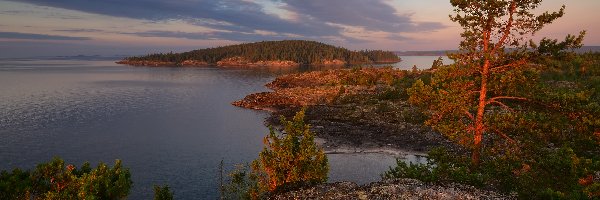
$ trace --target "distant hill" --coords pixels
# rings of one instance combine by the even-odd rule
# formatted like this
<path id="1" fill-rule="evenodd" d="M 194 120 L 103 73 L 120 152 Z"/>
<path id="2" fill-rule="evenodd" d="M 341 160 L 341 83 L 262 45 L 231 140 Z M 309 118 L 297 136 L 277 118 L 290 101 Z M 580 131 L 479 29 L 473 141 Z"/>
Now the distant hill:
<path id="1" fill-rule="evenodd" d="M 449 53 L 455 53 L 459 51 L 457 50 L 435 50 L 431 51 L 397 51 L 393 52 L 395 53 L 399 56 L 445 56 Z M 575 52 L 578 53 L 596 52 L 600 52 L 600 46 L 584 46 L 579 49 L 576 49 Z"/>
<path id="2" fill-rule="evenodd" d="M 596 52 L 600 52 L 600 46 L 584 46 L 579 49 L 575 50 L 575 52 L 579 53 Z"/>
<path id="3" fill-rule="evenodd" d="M 401 60 L 394 52 L 388 51 L 374 50 L 352 51 L 344 48 L 313 41 L 297 40 L 285 40 L 283 41 L 267 41 L 226 46 L 213 48 L 201 49 L 188 52 L 180 53 L 152 54 L 144 56 L 126 58 L 117 63 L 135 65 L 207 65 L 230 66 L 281 66 L 304 65 L 334 65 L 357 64 L 384 63 L 395 63 Z"/>

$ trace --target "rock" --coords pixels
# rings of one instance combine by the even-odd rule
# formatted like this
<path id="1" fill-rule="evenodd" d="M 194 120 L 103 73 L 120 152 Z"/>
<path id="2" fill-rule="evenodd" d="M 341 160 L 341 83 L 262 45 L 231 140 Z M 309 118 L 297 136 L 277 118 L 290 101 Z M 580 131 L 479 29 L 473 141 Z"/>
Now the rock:
<path id="1" fill-rule="evenodd" d="M 504 195 L 491 191 L 483 190 L 470 186 L 455 184 L 440 185 L 425 183 L 421 181 L 413 179 L 395 179 L 371 183 L 363 186 L 359 186 L 354 183 L 346 182 L 328 183 L 310 187 L 303 188 L 274 195 L 270 199 L 280 200 L 289 199 L 355 199 L 359 200 L 366 199 L 422 199 L 446 199 L 450 200 L 459 199 L 516 199 L 515 196 Z"/>
<path id="2" fill-rule="evenodd" d="M 247 67 L 292 67 L 299 66 L 299 63 L 297 63 L 293 61 L 282 60 L 262 61 L 253 62 L 247 59 L 238 56 L 238 57 L 225 58 L 217 62 L 217 66 L 222 67 L 238 66 Z"/>
<path id="3" fill-rule="evenodd" d="M 210 65 L 208 63 L 204 61 L 194 60 L 186 60 L 178 64 L 181 66 L 206 66 Z"/>
<path id="4" fill-rule="evenodd" d="M 423 121 L 417 121 L 412 117 L 420 114 L 417 109 L 400 100 L 383 100 L 377 99 L 377 95 L 391 89 L 391 85 L 385 77 L 403 77 L 402 71 L 385 68 L 366 68 L 358 70 L 341 69 L 285 75 L 277 78 L 266 86 L 272 89 L 272 92 L 264 92 L 248 95 L 243 99 L 232 103 L 233 105 L 248 108 L 275 111 L 267 123 L 271 125 L 278 125 L 280 114 L 290 118 L 301 106 L 309 106 L 304 119 L 313 126 L 312 131 L 328 142 L 323 146 L 330 146 L 332 151 L 339 146 L 353 146 L 357 148 L 369 149 L 384 146 L 409 151 L 427 151 L 436 146 L 444 146 L 451 150 L 459 148 L 431 129 L 422 125 Z M 363 85 L 357 82 L 353 82 L 357 77 L 371 80 L 372 85 Z"/>
<path id="5" fill-rule="evenodd" d="M 119 64 L 123 64 L 135 66 L 175 66 L 178 64 L 174 62 L 158 61 L 143 61 L 145 60 L 139 61 L 126 60 L 122 60 L 115 63 Z"/>
<path id="6" fill-rule="evenodd" d="M 332 66 L 330 65 L 337 66 L 335 65 L 340 66 L 346 65 L 346 62 L 342 60 L 336 59 L 332 60 L 323 60 L 317 63 L 312 63 L 312 65 L 321 65 Z"/>

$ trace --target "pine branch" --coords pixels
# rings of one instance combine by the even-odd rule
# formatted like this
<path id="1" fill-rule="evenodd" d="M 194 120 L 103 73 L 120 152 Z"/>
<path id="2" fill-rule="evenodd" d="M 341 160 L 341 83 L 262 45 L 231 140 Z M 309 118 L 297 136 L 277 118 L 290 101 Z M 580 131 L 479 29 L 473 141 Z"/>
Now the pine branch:
<path id="1" fill-rule="evenodd" d="M 528 101 L 529 99 L 523 97 L 519 97 L 505 96 L 497 96 L 499 97 L 494 97 L 489 99 L 488 102 L 488 103 L 492 101 L 498 101 L 496 100 L 506 99 L 519 100 Z"/>
<path id="2" fill-rule="evenodd" d="M 514 62 L 504 65 L 495 67 L 490 70 L 491 71 L 495 73 L 499 72 L 503 72 L 508 70 L 513 67 L 516 67 L 524 65 L 528 62 L 524 58 Z"/>
<path id="3" fill-rule="evenodd" d="M 507 110 L 512 111 L 510 112 L 514 112 L 514 110 L 508 106 L 503 103 L 496 101 L 488 101 L 488 104 L 493 103 L 495 103 L 499 105 Z"/>
<path id="4" fill-rule="evenodd" d="M 504 27 L 504 32 L 502 37 L 499 41 L 494 47 L 491 52 L 492 55 L 501 47 L 503 46 L 506 41 L 506 40 L 510 34 L 511 29 L 513 25 L 514 18 L 513 18 L 517 7 L 516 5 L 516 1 L 514 0 L 511 3 L 509 11 L 509 17 L 508 22 L 505 28 Z"/>
<path id="5" fill-rule="evenodd" d="M 474 116 L 468 111 L 466 109 L 464 112 L 466 113 L 464 114 L 468 116 L 467 117 L 471 119 L 472 121 L 476 121 L 475 120 Z"/>
<path id="6" fill-rule="evenodd" d="M 516 141 L 515 140 L 511 138 L 507 135 L 495 128 L 492 128 L 492 131 L 497 134 L 509 141 L 510 143 L 515 144 L 516 144 Z"/>

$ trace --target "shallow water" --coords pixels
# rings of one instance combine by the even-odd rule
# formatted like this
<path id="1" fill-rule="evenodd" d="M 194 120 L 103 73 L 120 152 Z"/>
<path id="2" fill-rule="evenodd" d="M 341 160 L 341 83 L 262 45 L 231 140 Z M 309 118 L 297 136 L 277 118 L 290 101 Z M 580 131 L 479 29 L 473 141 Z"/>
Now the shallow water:
<path id="1" fill-rule="evenodd" d="M 218 197 L 218 166 L 222 158 L 227 169 L 231 169 L 236 163 L 248 162 L 254 159 L 262 148 L 262 139 L 269 130 L 262 124 L 268 113 L 235 107 L 229 104 L 248 94 L 268 90 L 263 86 L 278 75 L 306 69 L 269 69 L 257 70 L 202 68 L 138 67 L 121 66 L 110 61 L 54 60 L 0 60 L 0 157 L 0 171 L 15 168 L 33 168 L 36 163 L 49 161 L 53 156 L 60 156 L 68 163 L 79 165 L 85 161 L 91 161 L 94 166 L 99 160 L 113 165 L 115 159 L 122 159 L 125 166 L 130 168 L 134 185 L 129 199 L 151 199 L 153 184 L 167 184 L 174 190 L 176 199 L 213 199 Z M 379 180 L 379 174 L 395 163 L 395 156 L 380 154 L 350 154 L 346 155 L 328 155 L 331 164 L 330 181 L 348 180 L 363 183 Z"/>
<path id="2" fill-rule="evenodd" d="M 404 162 L 417 163 L 426 163 L 426 157 L 411 154 L 399 155 L 393 155 L 381 153 L 353 153 L 351 154 L 328 154 L 327 156 L 330 161 L 330 165 L 329 182 L 348 181 L 350 180 L 360 185 L 368 184 L 368 183 L 381 180 L 381 175 L 391 167 L 396 166 L 396 158 L 403 160 Z"/>

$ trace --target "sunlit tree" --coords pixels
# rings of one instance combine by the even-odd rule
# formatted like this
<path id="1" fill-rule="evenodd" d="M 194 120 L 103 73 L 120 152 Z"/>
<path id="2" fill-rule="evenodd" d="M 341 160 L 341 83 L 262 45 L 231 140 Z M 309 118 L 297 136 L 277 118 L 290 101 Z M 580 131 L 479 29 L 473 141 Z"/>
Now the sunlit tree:
<path id="1" fill-rule="evenodd" d="M 269 135 L 264 139 L 265 147 L 259 155 L 259 159 L 252 163 L 253 172 L 258 173 L 258 183 L 259 191 L 273 191 L 279 189 L 283 186 L 288 187 L 317 183 L 322 183 L 326 181 L 329 168 L 327 158 L 324 152 L 314 141 L 314 133 L 309 130 L 309 125 L 304 123 L 304 118 L 305 108 L 297 113 L 290 122 L 282 118 L 281 122 L 284 127 L 284 135 L 281 135 L 272 129 Z"/>
<path id="2" fill-rule="evenodd" d="M 472 150 L 471 159 L 472 165 L 477 166 L 480 162 L 483 138 L 487 134 L 495 134 L 514 144 L 514 140 L 488 120 L 491 109 L 495 112 L 514 112 L 509 103 L 517 101 L 530 101 L 527 96 L 529 87 L 536 78 L 532 70 L 534 66 L 530 62 L 533 55 L 530 50 L 531 43 L 529 38 L 548 24 L 563 16 L 565 5 L 554 12 L 535 12 L 543 0 L 450 0 L 456 14 L 450 16 L 451 20 L 460 24 L 464 30 L 461 35 L 463 40 L 460 44 L 458 53 L 448 55 L 456 64 L 441 68 L 437 71 L 429 84 L 418 80 L 410 91 L 410 102 L 428 109 L 430 119 L 426 122 L 445 135 Z M 581 43 L 581 39 L 574 42 Z"/>

